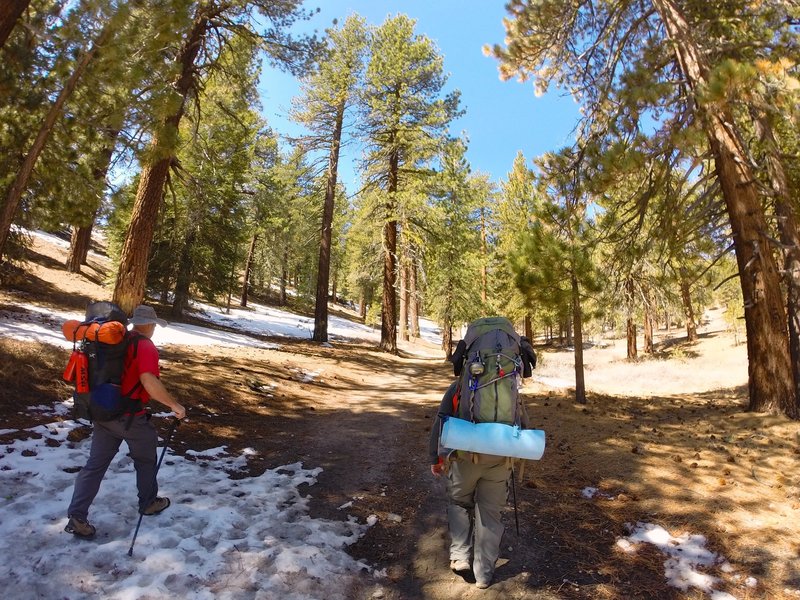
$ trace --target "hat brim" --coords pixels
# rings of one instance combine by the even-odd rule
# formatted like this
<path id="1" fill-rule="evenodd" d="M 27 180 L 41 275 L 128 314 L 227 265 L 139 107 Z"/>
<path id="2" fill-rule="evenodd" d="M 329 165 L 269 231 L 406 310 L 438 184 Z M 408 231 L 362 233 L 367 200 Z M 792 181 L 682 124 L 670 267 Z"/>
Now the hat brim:
<path id="1" fill-rule="evenodd" d="M 134 317 L 128 320 L 133 325 L 140 325 L 157 324 L 165 328 L 168 324 L 167 321 L 158 318 L 138 317 Z"/>

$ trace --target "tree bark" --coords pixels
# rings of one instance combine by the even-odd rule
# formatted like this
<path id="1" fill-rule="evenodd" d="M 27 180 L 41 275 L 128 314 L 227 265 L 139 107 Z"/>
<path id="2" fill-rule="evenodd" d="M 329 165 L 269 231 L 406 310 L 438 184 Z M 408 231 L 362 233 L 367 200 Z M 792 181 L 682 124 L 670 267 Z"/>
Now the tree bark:
<path id="1" fill-rule="evenodd" d="M 399 262 L 399 297 L 400 303 L 399 310 L 398 333 L 399 339 L 406 341 L 409 339 L 408 328 L 409 303 L 408 280 L 408 267 L 407 248 L 401 244 L 402 253 Z"/>
<path id="2" fill-rule="evenodd" d="M 359 315 L 362 320 L 366 319 L 367 311 L 367 296 L 366 292 L 363 288 L 360 293 L 359 308 Z"/>
<path id="3" fill-rule="evenodd" d="M 319 342 L 328 341 L 328 298 L 329 294 L 332 230 L 336 188 L 343 122 L 345 110 L 345 102 L 341 101 L 336 108 L 333 136 L 329 153 L 325 199 L 324 201 L 318 265 L 315 307 L 315 322 L 312 340 Z"/>
<path id="4" fill-rule="evenodd" d="M 532 319 L 530 314 L 526 314 L 524 318 L 524 334 L 529 340 L 533 341 Z"/>
<path id="5" fill-rule="evenodd" d="M 2 48 L 19 19 L 30 3 L 30 0 L 3 0 L 0 4 L 0 48 Z"/>
<path id="6" fill-rule="evenodd" d="M 240 302 L 240 307 L 246 307 L 249 299 L 250 280 L 255 257 L 255 253 L 258 237 L 258 233 L 254 233 L 250 243 L 244 271 L 242 290 Z"/>
<path id="7" fill-rule="evenodd" d="M 417 281 L 417 261 L 412 257 L 409 266 L 409 318 L 411 329 L 411 337 L 416 339 L 420 337 L 419 312 L 418 298 Z"/>
<path id="8" fill-rule="evenodd" d="M 787 323 L 776 265 L 771 255 L 767 233 L 768 229 L 747 154 L 734 126 L 734 120 L 725 107 L 707 107 L 697 104 L 695 108 L 708 138 L 726 206 L 732 232 L 744 302 L 748 357 L 749 385 L 749 410 L 785 414 L 797 419 L 797 405 L 788 340 Z M 683 73 L 691 89 L 696 90 L 705 83 L 709 69 L 700 50 L 692 38 L 688 24 L 672 0 L 653 0 L 653 4 L 661 17 Z"/>
<path id="9" fill-rule="evenodd" d="M 72 73 L 54 102 L 49 109 L 36 136 L 21 165 L 14 180 L 7 189 L 0 217 L 0 258 L 3 256 L 11 228 L 22 198 L 37 161 L 49 138 L 56 121 L 62 113 L 63 106 L 72 95 L 81 77 L 98 50 L 110 40 L 114 32 L 116 20 L 106 24 L 96 40 L 89 49 L 81 56 Z"/>
<path id="10" fill-rule="evenodd" d="M 643 325 L 644 341 L 644 350 L 645 354 L 654 354 L 653 325 L 654 319 L 649 301 L 645 303 L 644 312 L 644 321 Z"/>
<path id="11" fill-rule="evenodd" d="M 451 361 L 453 354 L 453 324 L 448 318 L 442 328 L 442 348 L 445 352 L 447 361 Z"/>
<path id="12" fill-rule="evenodd" d="M 587 400 L 586 395 L 584 373 L 583 348 L 582 323 L 582 311 L 580 299 L 579 287 L 576 275 L 572 272 L 571 279 L 574 343 L 574 363 L 576 387 L 575 395 L 576 401 L 581 404 L 586 404 Z"/>
<path id="13" fill-rule="evenodd" d="M 179 260 L 178 268 L 171 314 L 173 318 L 179 320 L 183 318 L 184 310 L 189 307 L 190 289 L 194 269 L 193 258 L 193 249 L 197 238 L 198 226 L 194 224 L 190 224 L 190 229 L 185 239 Z M 228 305 L 230 305 L 230 296 L 229 294 Z"/>
<path id="14" fill-rule="evenodd" d="M 790 356 L 794 383 L 796 404 L 794 412 L 787 412 L 787 415 L 797 419 L 800 415 L 800 235 L 798 231 L 798 221 L 795 214 L 789 182 L 784 167 L 779 147 L 774 135 L 772 127 L 767 117 L 763 113 L 754 115 L 756 131 L 765 149 L 767 166 L 775 202 L 775 209 L 777 216 L 780 241 L 783 247 L 784 265 L 784 279 L 787 291 L 787 308 Z"/>
<path id="15" fill-rule="evenodd" d="M 174 113 L 165 119 L 162 131 L 153 137 L 150 161 L 144 163 L 132 212 L 131 220 L 121 254 L 118 273 L 112 300 L 128 313 L 143 300 L 145 293 L 148 261 L 157 218 L 164 194 L 164 188 L 175 153 L 175 141 L 190 92 L 194 89 L 195 63 L 209 26 L 209 16 L 201 15 L 196 18 L 195 23 L 176 61 L 180 66 L 180 73 L 174 87 L 181 100 Z"/>
<path id="16" fill-rule="evenodd" d="M 389 176 L 388 191 L 386 203 L 386 221 L 383 228 L 383 250 L 384 254 L 383 269 L 383 291 L 381 317 L 381 335 L 380 348 L 386 352 L 397 353 L 397 332 L 396 325 L 397 317 L 396 284 L 397 221 L 395 217 L 396 207 L 396 194 L 398 186 L 399 157 L 397 150 L 392 150 L 389 156 Z"/>
<path id="17" fill-rule="evenodd" d="M 93 224 L 86 226 L 72 226 L 69 254 L 66 261 L 66 267 L 68 272 L 75 273 L 80 273 L 81 265 L 86 263 L 91 242 L 91 236 Z"/>
<path id="18" fill-rule="evenodd" d="M 680 268 L 680 285 L 683 308 L 684 316 L 686 321 L 687 341 L 692 342 L 697 341 L 698 337 L 696 325 L 696 320 L 692 303 L 688 278 L 688 274 L 685 268 Z"/>
<path id="19" fill-rule="evenodd" d="M 628 279 L 625 284 L 625 297 L 627 313 L 626 331 L 627 347 L 627 358 L 631 360 L 638 358 L 637 343 L 637 334 L 634 316 L 634 283 L 632 279 Z"/>

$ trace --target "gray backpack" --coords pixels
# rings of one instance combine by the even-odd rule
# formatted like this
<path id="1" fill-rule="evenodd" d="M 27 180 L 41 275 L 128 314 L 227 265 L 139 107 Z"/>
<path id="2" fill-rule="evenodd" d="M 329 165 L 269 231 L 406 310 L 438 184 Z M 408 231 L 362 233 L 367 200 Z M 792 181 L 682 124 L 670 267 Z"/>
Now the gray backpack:
<path id="1" fill-rule="evenodd" d="M 523 372 L 523 359 L 521 355 L 521 338 L 515 331 L 510 321 L 503 317 L 489 317 L 479 319 L 470 323 L 464 338 L 459 344 L 454 356 L 454 371 L 459 377 L 459 385 L 456 414 L 459 418 L 473 422 L 496 422 L 514 425 L 520 425 L 521 415 L 519 392 L 519 382 Z"/>

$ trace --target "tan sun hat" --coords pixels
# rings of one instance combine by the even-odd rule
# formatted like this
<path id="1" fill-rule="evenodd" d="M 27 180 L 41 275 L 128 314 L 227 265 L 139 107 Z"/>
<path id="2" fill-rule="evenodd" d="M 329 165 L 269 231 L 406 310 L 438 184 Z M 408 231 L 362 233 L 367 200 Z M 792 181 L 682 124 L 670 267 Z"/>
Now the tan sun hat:
<path id="1" fill-rule="evenodd" d="M 165 328 L 168 324 L 165 320 L 158 318 L 156 313 L 153 307 L 146 305 L 139 305 L 134 310 L 133 315 L 129 322 L 134 325 L 138 325 L 157 324 Z"/>

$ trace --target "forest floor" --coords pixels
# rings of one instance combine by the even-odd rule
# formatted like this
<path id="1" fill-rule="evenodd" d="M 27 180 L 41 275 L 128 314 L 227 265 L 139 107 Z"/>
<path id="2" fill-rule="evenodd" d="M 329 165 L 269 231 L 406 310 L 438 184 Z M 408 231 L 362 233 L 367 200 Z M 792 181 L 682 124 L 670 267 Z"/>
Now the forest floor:
<path id="1" fill-rule="evenodd" d="M 341 520 L 340 506 L 352 501 L 349 511 L 363 521 L 373 513 L 380 518 L 348 551 L 375 569 L 361 575 L 350 598 L 455 600 L 465 598 L 641 599 L 708 598 L 723 591 L 738 599 L 800 599 L 800 424 L 780 417 L 746 412 L 746 349 L 712 312 L 696 344 L 688 344 L 680 331 L 659 332 L 656 355 L 633 362 L 625 360 L 624 340 L 599 340 L 586 350 L 588 404 L 575 404 L 571 390 L 563 386 L 572 377 L 570 350 L 539 347 L 540 366 L 523 391 L 535 427 L 546 430 L 547 446 L 542 461 L 528 463 L 515 485 L 519 534 L 512 507 L 503 513 L 507 525 L 494 585 L 484 591 L 448 569 L 444 483 L 430 475 L 426 448 L 432 419 L 452 372 L 438 348 L 423 342 L 403 343 L 397 357 L 363 344 L 334 342 L 328 347 L 308 341 L 279 338 L 279 349 L 162 346 L 162 380 L 190 411 L 171 446 L 179 454 L 227 445 L 232 452 L 255 447 L 259 458 L 250 462 L 251 474 L 300 460 L 307 468 L 324 468 L 310 490 L 312 515 Z M 5 273 L 0 295 L 0 311 L 30 304 L 81 311 L 89 300 L 110 299 L 104 261 L 94 254 L 82 275 L 64 271 L 64 250 L 36 239 L 23 270 Z M 43 418 L 24 408 L 62 399 L 70 394 L 60 377 L 68 352 L 50 345 L 0 338 L 0 428 L 31 428 Z M 637 523 L 658 525 L 674 536 L 703 535 L 708 549 L 721 557 L 715 565 L 698 569 L 716 578 L 710 587 L 680 590 L 667 580 L 668 557 L 652 544 L 639 544 L 627 552 L 623 540 Z M 319 375 L 311 382 L 297 376 L 311 365 Z M 275 385 L 270 397 L 258 391 L 262 384 Z"/>

